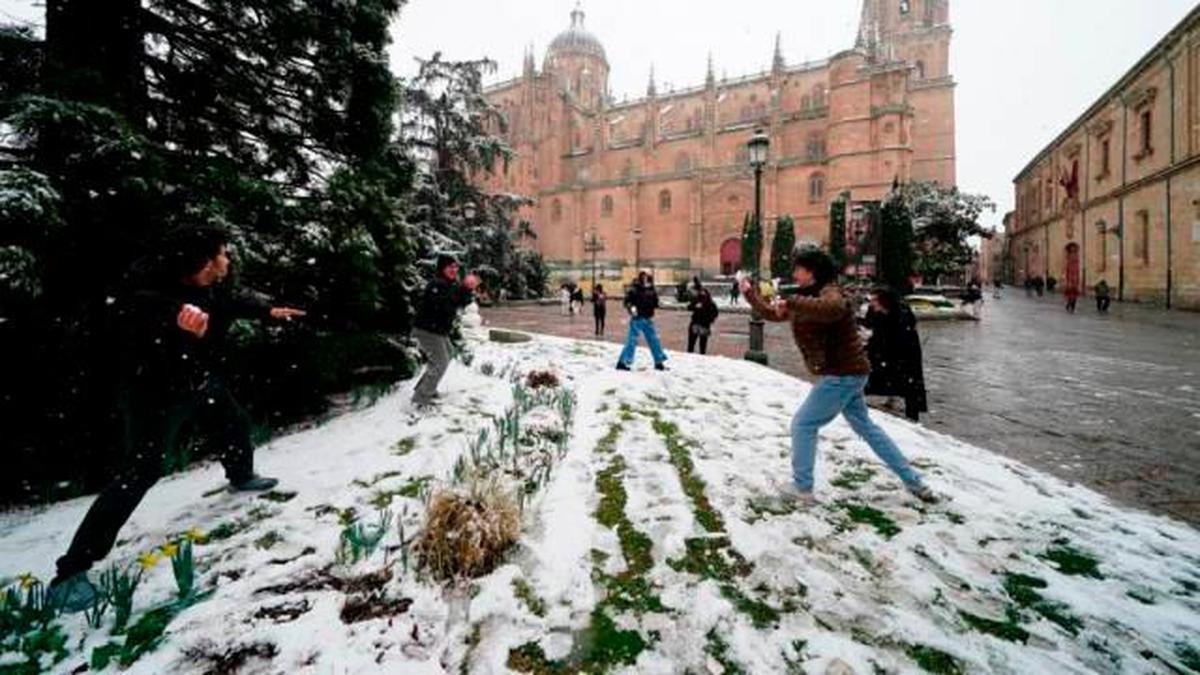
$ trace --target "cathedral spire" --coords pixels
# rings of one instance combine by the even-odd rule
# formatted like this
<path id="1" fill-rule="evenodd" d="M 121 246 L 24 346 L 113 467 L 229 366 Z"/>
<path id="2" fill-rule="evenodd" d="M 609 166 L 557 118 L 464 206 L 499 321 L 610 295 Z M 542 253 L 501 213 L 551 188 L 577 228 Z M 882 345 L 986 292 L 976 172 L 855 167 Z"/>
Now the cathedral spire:
<path id="1" fill-rule="evenodd" d="M 655 79 L 654 65 L 651 65 L 648 85 L 647 90 L 647 95 L 650 97 L 655 97 L 657 93 L 657 89 Z"/>
<path id="2" fill-rule="evenodd" d="M 706 77 L 706 87 L 711 89 L 715 87 L 715 83 L 716 81 L 711 50 L 708 55 Z"/>
<path id="3" fill-rule="evenodd" d="M 785 63 L 782 52 L 781 43 L 781 33 L 777 31 L 773 59 L 773 70 L 781 71 L 785 68 Z"/>
<path id="4" fill-rule="evenodd" d="M 855 48 L 865 51 L 872 59 L 877 55 L 882 27 L 881 23 L 883 18 L 879 0 L 863 0 L 859 30 Z"/>
<path id="5" fill-rule="evenodd" d="M 585 15 L 582 9 L 582 5 L 581 0 L 577 0 L 575 7 L 571 13 L 571 29 L 584 30 L 584 21 Z"/>

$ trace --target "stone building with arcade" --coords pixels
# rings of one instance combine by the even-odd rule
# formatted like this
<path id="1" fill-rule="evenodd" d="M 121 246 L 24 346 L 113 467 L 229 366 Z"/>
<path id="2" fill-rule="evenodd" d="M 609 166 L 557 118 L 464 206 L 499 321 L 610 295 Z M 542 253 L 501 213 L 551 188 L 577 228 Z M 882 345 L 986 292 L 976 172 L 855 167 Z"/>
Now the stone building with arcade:
<path id="1" fill-rule="evenodd" d="M 560 277 L 586 278 L 594 256 L 604 278 L 627 276 L 636 268 L 651 268 L 661 283 L 698 274 L 710 277 L 734 272 L 739 260 L 739 239 L 745 215 L 754 208 L 754 182 L 746 144 L 757 128 L 770 137 L 770 157 L 763 174 L 764 228 L 768 245 L 777 215 L 794 218 L 798 240 L 826 241 L 831 200 L 846 192 L 853 201 L 879 200 L 896 181 L 931 180 L 952 186 L 956 182 L 954 89 L 949 60 L 950 28 L 948 0 L 863 0 L 859 30 L 851 48 L 818 62 L 788 64 L 777 36 L 771 70 L 734 78 L 717 78 L 710 55 L 702 84 L 666 92 L 656 84 L 652 69 L 644 98 L 619 102 L 609 93 L 609 64 L 601 40 L 586 30 L 584 11 L 576 6 L 567 29 L 552 40 L 539 67 L 532 52 L 526 55 L 520 77 L 488 86 L 485 93 L 507 120 L 505 136 L 517 155 L 506 171 L 484 178 L 485 188 L 529 195 L 536 202 L 522 214 L 538 234 L 534 244 Z"/>

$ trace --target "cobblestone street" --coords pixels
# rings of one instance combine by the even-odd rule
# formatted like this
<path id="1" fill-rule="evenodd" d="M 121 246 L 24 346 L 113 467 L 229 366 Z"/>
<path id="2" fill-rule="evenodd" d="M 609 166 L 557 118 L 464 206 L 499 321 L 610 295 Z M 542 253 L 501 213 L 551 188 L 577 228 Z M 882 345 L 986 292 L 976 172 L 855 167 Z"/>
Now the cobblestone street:
<path id="1" fill-rule="evenodd" d="M 921 325 L 931 412 L 921 418 L 925 426 L 1039 467 L 1068 480 L 1080 482 L 1123 502 L 1200 524 L 1200 315 L 1115 303 L 1109 316 L 1097 316 L 1094 306 L 1081 301 L 1079 314 L 1067 315 L 1055 295 L 1039 299 L 1011 293 L 999 302 L 988 297 L 982 322 L 926 322 Z M 557 306 L 486 308 L 483 316 L 492 325 L 570 337 L 592 337 L 590 307 L 572 320 L 559 314 Z M 808 379 L 786 324 L 767 324 L 767 347 L 772 367 Z M 746 316 L 726 312 L 718 321 L 710 352 L 740 359 L 748 343 Z M 663 311 L 656 319 L 666 349 L 685 350 L 688 314 L 680 311 Z M 610 303 L 607 341 L 621 342 L 626 327 L 618 304 Z"/>

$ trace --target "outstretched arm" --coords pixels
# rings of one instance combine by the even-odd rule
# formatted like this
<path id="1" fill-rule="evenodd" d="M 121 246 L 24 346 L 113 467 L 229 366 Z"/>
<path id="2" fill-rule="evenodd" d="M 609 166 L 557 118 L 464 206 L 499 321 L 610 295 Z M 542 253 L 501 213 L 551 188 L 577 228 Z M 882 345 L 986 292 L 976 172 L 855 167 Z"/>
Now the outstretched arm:
<path id="1" fill-rule="evenodd" d="M 741 292 L 752 307 L 763 319 L 774 322 L 784 322 L 790 320 L 791 316 L 788 304 L 783 302 L 768 304 L 761 298 L 759 291 L 749 279 L 743 279 L 739 285 Z"/>

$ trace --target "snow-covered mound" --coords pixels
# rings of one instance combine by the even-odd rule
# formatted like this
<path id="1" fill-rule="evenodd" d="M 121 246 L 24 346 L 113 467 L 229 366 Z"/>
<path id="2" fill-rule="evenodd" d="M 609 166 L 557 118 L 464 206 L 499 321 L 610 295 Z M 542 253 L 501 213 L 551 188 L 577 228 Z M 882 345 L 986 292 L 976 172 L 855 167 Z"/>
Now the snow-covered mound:
<path id="1" fill-rule="evenodd" d="M 818 508 L 800 513 L 775 497 L 775 485 L 789 476 L 788 420 L 809 386 L 753 363 L 674 354 L 667 374 L 653 371 L 644 352 L 634 373 L 614 372 L 617 346 L 540 337 L 518 346 L 475 342 L 472 366 L 452 365 L 439 410 L 420 418 L 409 408 L 410 385 L 312 429 L 276 439 L 257 453 L 259 470 L 283 480 L 268 500 L 213 492 L 222 482 L 219 466 L 207 465 L 161 481 L 138 508 L 109 560 L 125 564 L 193 526 L 210 534 L 195 550 L 200 588 L 213 594 L 173 613 L 160 641 L 129 660 L 128 672 L 499 673 L 503 672 L 768 673 L 978 672 L 983 673 L 1185 672 L 1200 668 L 1200 533 L 1182 524 L 1121 507 L 1093 492 L 892 417 L 883 423 L 944 501 L 930 508 L 909 497 L 840 419 L 823 431 L 818 462 Z M 503 566 L 481 579 L 452 586 L 423 576 L 404 547 L 420 529 L 429 491 L 454 480 L 472 443 L 513 405 L 513 379 L 548 368 L 578 397 L 567 447 L 524 504 L 521 542 Z M 0 516 L 0 579 L 29 571 L 47 577 L 91 498 Z M 46 671 L 72 672 L 113 641 L 110 619 L 91 629 L 85 616 L 57 618 L 65 643 L 39 656 Z M 357 563 L 338 556 L 343 528 L 355 521 L 389 526 L 378 549 Z M 176 588 L 169 564 L 148 569 L 134 599 L 134 617 L 172 601 Z M 555 434 L 552 412 L 534 410 L 532 430 Z M 0 668 L 23 659 L 11 651 L 0 657 Z"/>

